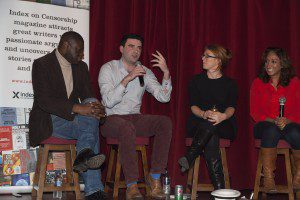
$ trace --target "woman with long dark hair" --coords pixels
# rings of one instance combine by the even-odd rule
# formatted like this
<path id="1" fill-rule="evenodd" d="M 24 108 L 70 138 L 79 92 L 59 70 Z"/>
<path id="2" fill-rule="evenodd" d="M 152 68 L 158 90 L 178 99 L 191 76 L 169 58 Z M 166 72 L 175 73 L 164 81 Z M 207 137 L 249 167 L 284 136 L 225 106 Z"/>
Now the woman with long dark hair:
<path id="1" fill-rule="evenodd" d="M 263 171 L 264 177 L 263 182 L 266 192 L 276 192 L 274 177 L 274 171 L 276 167 L 277 151 L 276 147 L 280 139 L 284 139 L 291 145 L 296 167 L 296 173 L 293 178 L 293 184 L 295 189 L 300 189 L 300 128 L 299 124 L 300 120 L 300 111 L 299 107 L 300 99 L 300 81 L 295 75 L 294 69 L 291 64 L 287 54 L 282 48 L 274 47 L 269 47 L 263 53 L 261 65 L 261 71 L 257 78 L 253 81 L 250 92 L 250 114 L 256 123 L 254 127 L 254 137 L 257 139 L 261 139 L 261 147 Z M 280 104 L 284 104 L 284 110 L 280 110 Z"/>
<path id="2" fill-rule="evenodd" d="M 236 132 L 236 125 L 234 116 L 237 100 L 237 84 L 231 79 L 223 74 L 222 70 L 232 56 L 230 51 L 219 45 L 209 45 L 205 47 L 204 55 L 202 55 L 203 67 L 205 71 L 195 76 L 192 80 L 189 87 L 191 115 L 187 124 L 188 135 L 193 138 L 192 144 L 184 156 L 179 159 L 178 162 L 183 172 L 189 169 L 193 165 L 194 161 L 199 155 L 203 153 L 212 182 L 215 189 L 220 189 L 225 187 L 224 181 L 224 177 L 219 146 L 219 138 L 234 139 Z"/>

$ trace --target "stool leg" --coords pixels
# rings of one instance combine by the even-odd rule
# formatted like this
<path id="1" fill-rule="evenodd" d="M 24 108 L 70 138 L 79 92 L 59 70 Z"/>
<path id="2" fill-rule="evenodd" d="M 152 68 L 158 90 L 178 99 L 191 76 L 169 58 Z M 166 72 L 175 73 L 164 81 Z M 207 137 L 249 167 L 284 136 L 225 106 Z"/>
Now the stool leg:
<path id="1" fill-rule="evenodd" d="M 46 168 L 48 160 L 49 149 L 49 145 L 45 144 L 47 145 L 44 145 L 42 156 L 42 162 L 40 166 L 39 180 L 38 183 L 37 200 L 41 200 L 43 195 L 43 193 L 45 182 L 46 172 Z"/>
<path id="2" fill-rule="evenodd" d="M 292 176 L 294 176 L 296 172 L 296 168 L 294 160 L 294 156 L 290 156 L 292 172 Z M 297 191 L 296 189 L 295 195 L 295 199 L 300 200 L 300 191 Z"/>
<path id="3" fill-rule="evenodd" d="M 300 192 L 297 191 L 295 195 L 295 199 L 298 200 L 300 200 Z"/>
<path id="4" fill-rule="evenodd" d="M 192 200 L 196 200 L 196 197 L 198 185 L 198 178 L 199 172 L 200 160 L 200 156 L 198 156 L 195 161 L 194 166 L 193 180 L 192 187 L 192 193 L 191 198 Z"/>
<path id="5" fill-rule="evenodd" d="M 114 199 L 118 199 L 118 193 L 120 181 L 121 166 L 120 161 L 120 152 L 119 154 L 120 149 L 118 148 L 117 156 L 116 171 L 114 184 L 113 197 Z"/>
<path id="6" fill-rule="evenodd" d="M 285 161 L 286 168 L 287 184 L 288 190 L 289 200 L 294 200 L 294 195 L 293 191 L 292 178 L 291 168 L 290 157 L 289 149 L 284 149 Z"/>
<path id="7" fill-rule="evenodd" d="M 110 147 L 109 158 L 108 169 L 106 179 L 104 191 L 107 193 L 108 191 L 108 183 L 111 182 L 111 178 L 113 165 L 115 156 L 115 151 L 112 146 Z"/>
<path id="8" fill-rule="evenodd" d="M 226 150 L 225 148 L 220 148 L 221 154 L 222 163 L 223 167 L 223 172 L 224 176 L 225 186 L 226 189 L 230 189 L 230 183 L 229 178 L 228 167 L 227 163 Z"/>
<path id="9" fill-rule="evenodd" d="M 186 193 L 190 193 L 189 194 L 191 193 L 191 189 L 193 177 L 193 167 L 191 167 L 188 172 L 188 177 L 186 189 Z"/>
<path id="10" fill-rule="evenodd" d="M 76 199 L 81 199 L 80 187 L 78 177 L 78 173 L 74 172 L 71 168 L 73 175 L 73 179 L 74 187 L 75 191 Z M 70 145 L 71 153 L 71 160 L 72 166 L 76 158 L 76 150 L 75 145 Z"/>
<path id="11" fill-rule="evenodd" d="M 70 150 L 67 150 L 63 153 L 65 153 L 66 167 L 66 173 L 67 183 L 72 183 L 73 179 L 72 173 L 72 169 L 71 165 L 72 167 L 71 161 L 72 163 L 71 158 L 71 145 L 68 145 L 69 149 Z"/>
<path id="12" fill-rule="evenodd" d="M 146 148 L 145 146 L 141 146 L 141 153 L 143 166 L 144 178 L 146 183 L 146 178 L 148 175 L 149 170 L 148 168 L 147 157 L 146 152 Z M 148 185 L 146 184 L 145 183 L 146 193 L 149 197 L 150 193 L 150 189 Z"/>
<path id="13" fill-rule="evenodd" d="M 43 147 L 40 145 L 38 149 L 38 156 L 36 166 L 33 182 L 33 187 L 31 195 L 32 197 L 36 197 L 37 195 L 37 190 L 33 188 L 37 186 L 38 186 L 38 182 L 40 173 L 40 168 L 42 160 L 43 152 Z"/>
<path id="14" fill-rule="evenodd" d="M 258 159 L 257 168 L 255 180 L 254 193 L 253 198 L 254 200 L 258 200 L 258 195 L 260 191 L 260 183 L 261 175 L 262 167 L 261 154 L 261 150 L 259 150 L 259 154 Z"/>

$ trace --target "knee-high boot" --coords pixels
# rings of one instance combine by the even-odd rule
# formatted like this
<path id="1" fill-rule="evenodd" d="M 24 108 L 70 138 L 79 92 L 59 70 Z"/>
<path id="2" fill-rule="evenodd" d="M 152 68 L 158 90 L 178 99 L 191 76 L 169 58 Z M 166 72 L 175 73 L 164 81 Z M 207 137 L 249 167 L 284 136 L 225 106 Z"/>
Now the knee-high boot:
<path id="1" fill-rule="evenodd" d="M 219 149 L 217 150 L 208 150 L 204 151 L 204 156 L 209 174 L 211 180 L 215 190 L 220 189 L 224 189 L 225 187 L 224 175 L 223 170 L 222 162 L 220 153 Z"/>
<path id="2" fill-rule="evenodd" d="M 295 172 L 293 176 L 293 185 L 294 189 L 300 190 L 300 150 L 294 150 L 293 148 L 292 153 L 294 161 L 295 168 Z"/>
<path id="3" fill-rule="evenodd" d="M 274 178 L 274 171 L 276 168 L 277 150 L 276 148 L 261 148 L 262 162 L 263 170 L 263 174 L 264 176 L 263 181 L 264 187 L 266 192 L 276 192 L 276 190 Z"/>
<path id="4" fill-rule="evenodd" d="M 184 172 L 190 168 L 194 162 L 197 157 L 202 153 L 205 146 L 212 136 L 213 135 L 213 131 L 207 129 L 203 129 L 199 128 L 198 129 L 194 137 L 193 138 L 192 144 L 189 148 L 185 156 L 180 158 L 178 161 L 178 162 L 181 167 L 181 171 Z"/>

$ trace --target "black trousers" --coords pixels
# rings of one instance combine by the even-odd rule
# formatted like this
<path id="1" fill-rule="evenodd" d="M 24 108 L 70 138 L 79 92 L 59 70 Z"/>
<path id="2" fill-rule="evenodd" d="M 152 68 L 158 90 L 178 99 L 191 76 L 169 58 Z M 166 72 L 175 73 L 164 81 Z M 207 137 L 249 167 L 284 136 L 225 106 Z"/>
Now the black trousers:
<path id="1" fill-rule="evenodd" d="M 207 129 L 213 132 L 214 132 L 214 134 L 212 138 L 207 143 L 204 151 L 208 150 L 213 151 L 218 151 L 219 149 L 219 140 L 220 138 L 233 140 L 235 138 L 236 134 L 236 129 L 233 124 L 231 120 L 225 120 L 222 122 L 214 126 L 211 122 L 210 122 L 206 120 L 200 119 L 198 120 L 191 120 L 188 122 L 188 126 L 187 128 L 189 137 L 193 137 L 196 134 L 198 126 L 200 126 L 202 130 L 203 129 Z"/>
<path id="2" fill-rule="evenodd" d="M 254 137 L 257 139 L 261 139 L 261 147 L 268 148 L 272 148 L 276 147 L 280 139 L 283 139 L 289 143 L 293 149 L 300 150 L 300 124 L 295 123 L 291 123 L 285 126 L 284 130 L 279 129 L 274 123 L 266 121 L 262 121 L 255 124 L 254 129 Z"/>

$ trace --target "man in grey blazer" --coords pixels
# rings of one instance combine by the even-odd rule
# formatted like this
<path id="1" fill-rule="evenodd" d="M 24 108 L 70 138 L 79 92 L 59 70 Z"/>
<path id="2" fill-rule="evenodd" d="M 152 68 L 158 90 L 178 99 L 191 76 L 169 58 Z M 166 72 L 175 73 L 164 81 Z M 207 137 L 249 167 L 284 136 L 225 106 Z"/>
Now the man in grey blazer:
<path id="1" fill-rule="evenodd" d="M 99 154 L 99 119 L 105 116 L 105 112 L 101 103 L 94 97 L 90 80 L 87 64 L 82 61 L 84 54 L 84 41 L 81 35 L 70 30 L 62 35 L 57 49 L 50 53 L 34 61 L 32 69 L 32 80 L 34 95 L 34 101 L 29 121 L 29 125 L 30 145 L 37 146 L 44 140 L 52 136 L 67 139 L 76 139 L 77 156 L 73 166 L 73 170 L 82 173 L 85 184 L 85 191 L 86 199 L 105 199 L 105 195 L 103 191 L 103 185 L 101 181 L 101 173 L 99 168 L 105 159 L 105 156 Z"/>

